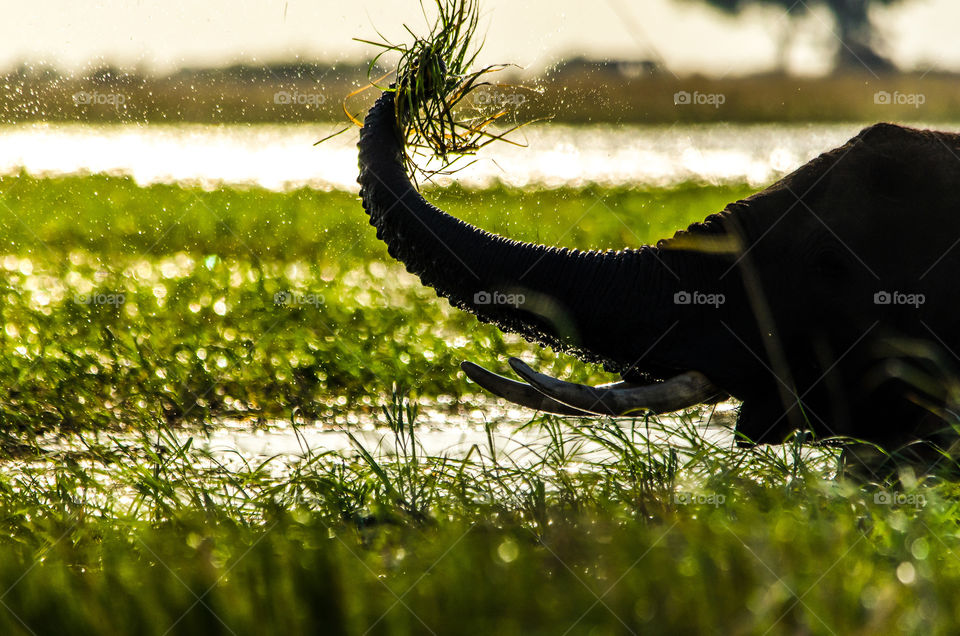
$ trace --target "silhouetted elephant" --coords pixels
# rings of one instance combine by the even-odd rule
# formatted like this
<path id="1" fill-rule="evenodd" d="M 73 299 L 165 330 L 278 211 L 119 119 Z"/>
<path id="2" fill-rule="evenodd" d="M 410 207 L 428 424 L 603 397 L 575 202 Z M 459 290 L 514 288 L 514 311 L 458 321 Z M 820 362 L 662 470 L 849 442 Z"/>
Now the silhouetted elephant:
<path id="1" fill-rule="evenodd" d="M 530 408 L 565 414 L 623 414 L 646 408 L 660 413 L 732 396 L 743 401 L 736 431 L 753 442 L 779 442 L 794 429 L 810 429 L 820 436 L 850 436 L 888 445 L 931 434 L 951 422 L 955 353 L 960 350 L 960 135 L 873 124 L 841 147 L 821 155 L 769 187 L 656 244 L 635 250 L 587 252 L 516 242 L 475 228 L 431 206 L 414 188 L 403 167 L 403 142 L 395 120 L 394 93 L 385 91 L 367 115 L 359 143 L 361 197 L 365 209 L 390 254 L 450 302 L 503 329 L 621 373 L 624 382 L 597 388 L 575 385 L 538 374 L 516 359 L 510 365 L 529 384 L 511 381 L 466 362 L 463 366 L 469 377 L 493 392 Z"/>

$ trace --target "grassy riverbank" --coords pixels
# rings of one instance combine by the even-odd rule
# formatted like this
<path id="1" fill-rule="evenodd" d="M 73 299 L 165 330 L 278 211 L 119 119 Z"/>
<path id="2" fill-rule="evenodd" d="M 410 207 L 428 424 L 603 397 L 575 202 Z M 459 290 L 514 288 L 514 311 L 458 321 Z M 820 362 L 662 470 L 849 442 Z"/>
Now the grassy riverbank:
<path id="1" fill-rule="evenodd" d="M 954 598 L 960 589 L 960 540 L 955 524 L 960 490 L 951 481 L 903 474 L 897 483 L 858 483 L 839 478 L 839 456 L 834 451 L 812 453 L 800 443 L 750 450 L 711 445 L 699 437 L 691 415 L 673 427 L 684 442 L 672 447 L 648 439 L 657 421 L 520 419 L 548 440 L 522 461 L 480 443 L 467 457 L 430 457 L 416 451 L 416 409 L 390 390 L 394 383 L 451 414 L 484 407 L 456 367 L 464 358 L 502 369 L 505 356 L 520 354 L 560 377 L 598 381 L 604 374 L 504 335 L 447 306 L 390 260 L 352 194 L 137 186 L 128 179 L 96 176 L 42 179 L 19 175 L 0 178 L 0 387 L 0 525 L 0 629 L 4 633 L 402 633 L 604 634 L 621 633 L 953 633 L 960 621 Z M 620 247 L 652 242 L 750 192 L 748 187 L 685 185 L 670 189 L 441 191 L 429 196 L 460 217 L 512 237 L 578 247 Z M 241 418 L 250 429 L 283 419 L 290 435 L 311 421 L 356 431 L 342 421 L 377 421 L 401 440 L 399 458 L 361 446 L 344 455 L 306 448 L 299 457 L 260 458 L 201 450 L 198 442 L 225 417 Z M 600 459 L 580 452 L 593 443 L 608 449 Z"/>

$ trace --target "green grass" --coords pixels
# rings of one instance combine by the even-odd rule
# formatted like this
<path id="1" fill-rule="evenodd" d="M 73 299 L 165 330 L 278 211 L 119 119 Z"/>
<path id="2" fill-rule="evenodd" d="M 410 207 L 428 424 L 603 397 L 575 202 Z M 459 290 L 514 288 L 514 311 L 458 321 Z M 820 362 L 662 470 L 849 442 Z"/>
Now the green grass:
<path id="1" fill-rule="evenodd" d="M 160 414 L 172 422 L 228 415 L 285 418 L 294 408 L 310 417 L 370 405 L 395 382 L 427 397 L 473 393 L 457 366 L 466 358 L 502 366 L 505 354 L 535 353 L 529 346 L 452 309 L 389 258 L 352 194 L 303 191 L 281 194 L 256 189 L 207 191 L 166 186 L 142 189 L 126 179 L 97 177 L 37 180 L 23 175 L 0 182 L 0 234 L 3 238 L 0 286 L 0 386 L 18 387 L 0 400 L 1 430 L 98 429 Z M 436 200 L 464 218 L 513 237 L 581 247 L 635 246 L 662 237 L 747 192 L 745 188 L 689 186 L 675 190 L 523 192 L 497 189 L 478 198 L 457 189 L 436 194 Z M 571 363 L 538 353 L 557 373 L 569 373 Z"/>
<path id="2" fill-rule="evenodd" d="M 845 480 L 836 450 L 812 452 L 799 439 L 782 447 L 745 450 L 713 445 L 700 437 L 691 416 L 676 424 L 674 447 L 650 441 L 647 421 L 533 419 L 522 423 L 546 439 L 523 460 L 478 443 L 466 457 L 430 457 L 419 447 L 416 405 L 403 397 L 405 389 L 452 416 L 481 403 L 456 366 L 464 358 L 502 369 L 504 356 L 522 354 L 555 375 L 600 380 L 600 371 L 542 351 L 450 309 L 388 258 L 353 195 L 306 191 L 275 193 L 254 189 L 139 188 L 129 180 L 99 176 L 45 179 L 22 175 L 0 178 L 0 533 L 0 633 L 411 633 L 586 634 L 641 633 L 955 633 L 960 621 L 960 539 L 956 523 L 960 489 L 945 477 L 914 477 L 908 470 L 886 484 Z M 512 237 L 578 247 L 632 247 L 664 237 L 749 192 L 747 187 L 686 185 L 670 189 L 433 191 L 429 197 L 464 219 Z M 332 426 L 346 415 L 373 422 L 402 442 L 399 457 L 362 445 L 343 455 L 307 450 L 297 459 L 251 460 L 202 450 L 202 440 L 225 417 L 241 418 L 250 429 L 283 419 L 291 436 L 314 421 Z M 277 305 L 273 296 L 286 291 L 305 303 Z M 584 454 L 593 444 L 607 450 L 602 456 Z"/>

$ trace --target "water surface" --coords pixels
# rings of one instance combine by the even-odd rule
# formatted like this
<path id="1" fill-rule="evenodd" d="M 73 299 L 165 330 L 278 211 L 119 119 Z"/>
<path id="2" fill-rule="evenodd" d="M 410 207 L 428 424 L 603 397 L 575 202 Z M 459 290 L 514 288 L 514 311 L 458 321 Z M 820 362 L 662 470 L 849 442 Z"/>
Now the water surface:
<path id="1" fill-rule="evenodd" d="M 513 186 L 548 187 L 597 185 L 669 185 L 685 181 L 768 183 L 821 153 L 843 143 L 863 127 L 858 124 L 799 124 L 634 126 L 538 124 L 512 137 L 526 148 L 498 142 L 485 148 L 473 163 L 455 175 L 458 182 L 467 187 L 485 187 L 500 182 Z M 209 186 L 250 184 L 276 190 L 305 186 L 321 189 L 357 190 L 356 130 L 351 130 L 319 145 L 312 144 L 337 128 L 330 125 L 145 125 L 28 124 L 0 127 L 0 175 L 24 169 L 34 175 L 59 175 L 86 172 L 130 175 L 142 184 L 161 182 L 198 182 Z"/>

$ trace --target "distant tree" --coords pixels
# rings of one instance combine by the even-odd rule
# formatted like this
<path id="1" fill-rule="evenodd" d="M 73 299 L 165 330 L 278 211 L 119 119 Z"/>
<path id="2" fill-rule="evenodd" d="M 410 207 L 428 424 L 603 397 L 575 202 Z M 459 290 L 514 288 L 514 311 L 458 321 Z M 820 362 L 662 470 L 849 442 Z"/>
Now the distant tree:
<path id="1" fill-rule="evenodd" d="M 876 72 L 890 71 L 894 69 L 892 62 L 876 51 L 874 34 L 869 18 L 869 6 L 874 5 L 890 5 L 903 0 L 708 0 L 703 0 L 711 5 L 731 13 L 736 13 L 751 5 L 763 4 L 781 7 L 790 14 L 800 14 L 819 4 L 827 7 L 835 17 L 837 28 L 836 33 L 840 41 L 836 61 L 836 69 L 841 70 L 862 70 L 866 68 Z"/>

